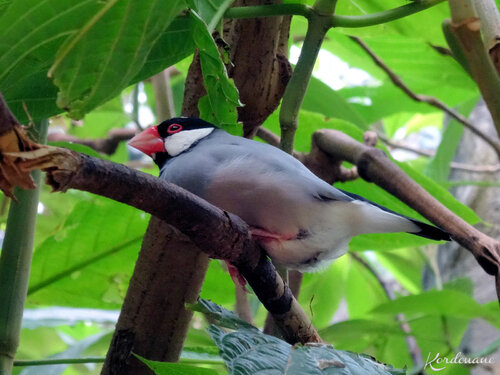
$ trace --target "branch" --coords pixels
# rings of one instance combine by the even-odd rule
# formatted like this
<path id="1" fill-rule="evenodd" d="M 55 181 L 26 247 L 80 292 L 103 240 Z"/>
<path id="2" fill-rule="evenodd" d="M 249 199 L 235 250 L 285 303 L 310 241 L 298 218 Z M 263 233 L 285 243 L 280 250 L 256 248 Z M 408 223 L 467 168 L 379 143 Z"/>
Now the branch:
<path id="1" fill-rule="evenodd" d="M 363 48 L 377 65 L 383 70 L 384 70 L 394 84 L 394 85 L 398 87 L 412 99 L 418 102 L 424 102 L 443 111 L 463 125 L 490 145 L 495 151 L 500 158 L 500 142 L 482 131 L 476 127 L 465 117 L 436 98 L 424 95 L 420 95 L 415 93 L 404 83 L 400 77 L 396 74 L 383 62 L 381 58 L 374 53 L 363 40 L 355 36 L 351 36 L 350 38 Z"/>
<path id="2" fill-rule="evenodd" d="M 371 14 L 360 16 L 347 16 L 333 15 L 329 17 L 331 27 L 337 27 L 356 28 L 376 25 L 399 19 L 424 10 L 445 1 L 446 0 L 423 0 L 413 2 L 397 8 Z M 302 4 L 272 4 L 274 5 L 251 6 L 230 8 L 224 15 L 225 18 L 249 18 L 292 15 L 299 15 L 308 18 L 318 14 L 313 8 Z"/>
<path id="3" fill-rule="evenodd" d="M 309 17 L 308 28 L 301 52 L 291 78 L 286 88 L 284 93 L 279 115 L 279 119 L 281 131 L 281 139 L 280 148 L 284 151 L 291 154 L 293 149 L 295 134 L 298 124 L 298 114 L 305 95 L 314 66 L 324 38 L 330 27 L 328 16 L 316 15 Z"/>
<path id="4" fill-rule="evenodd" d="M 103 154 L 112 155 L 116 150 L 121 142 L 131 139 L 136 134 L 136 130 L 132 129 L 117 128 L 109 130 L 107 138 L 87 139 L 83 139 L 67 134 L 61 134 L 57 133 L 49 134 L 48 139 L 49 142 L 68 142 L 85 145 Z"/>
<path id="5" fill-rule="evenodd" d="M 267 259 L 265 252 L 252 241 L 248 232 L 248 226 L 239 217 L 221 210 L 198 197 L 173 184 L 168 183 L 156 177 L 110 162 L 56 147 L 46 147 L 30 153 L 17 153 L 8 155 L 23 158 L 17 164 L 21 170 L 44 169 L 47 173 L 47 182 L 56 191 L 65 191 L 71 188 L 98 194 L 135 207 L 148 213 L 176 227 L 212 258 L 227 260 L 235 265 L 248 282 L 265 307 L 273 314 L 287 341 L 292 343 L 319 342 L 320 338 L 305 314 L 292 295 L 290 290 L 276 273 L 273 266 Z"/>
<path id="6" fill-rule="evenodd" d="M 433 197 L 418 184 L 409 177 L 380 150 L 375 148 L 369 147 L 358 142 L 341 132 L 333 130 L 321 130 L 314 133 L 313 138 L 313 143 L 332 158 L 347 161 L 358 166 L 359 175 L 364 179 L 375 183 L 417 211 L 437 226 L 448 232 L 453 239 L 473 254 L 480 265 L 488 274 L 496 276 L 497 293 L 500 301 L 500 242 L 482 233 L 457 216 Z"/>
<path id="7" fill-rule="evenodd" d="M 435 153 L 434 151 L 426 150 L 413 146 L 404 142 L 400 142 L 392 140 L 382 134 L 378 133 L 377 135 L 390 149 L 400 149 L 412 152 L 422 156 L 429 157 L 434 157 Z M 474 165 L 456 162 L 452 161 L 450 164 L 451 168 L 464 171 L 475 173 L 495 173 L 500 171 L 500 164 L 488 165 Z"/>
<path id="8" fill-rule="evenodd" d="M 500 106 L 498 100 L 500 96 L 500 78 L 483 42 L 480 31 L 481 22 L 477 16 L 472 0 L 449 0 L 452 18 L 450 29 L 459 41 L 463 54 L 467 61 L 471 74 L 478 86 L 491 114 L 498 136 L 500 133 Z"/>

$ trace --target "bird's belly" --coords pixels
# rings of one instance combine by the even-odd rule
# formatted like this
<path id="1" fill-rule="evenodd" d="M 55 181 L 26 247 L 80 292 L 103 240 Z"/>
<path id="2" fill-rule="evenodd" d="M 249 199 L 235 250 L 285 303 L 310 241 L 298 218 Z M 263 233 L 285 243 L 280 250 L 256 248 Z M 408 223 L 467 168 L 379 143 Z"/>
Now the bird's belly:
<path id="1" fill-rule="evenodd" d="M 254 227 L 263 229 L 271 233 L 279 234 L 288 237 L 298 234 L 304 221 L 308 217 L 308 212 L 302 212 L 295 202 L 280 189 L 275 189 L 271 186 L 249 185 L 242 181 L 234 181 L 231 183 L 214 183 L 207 190 L 206 195 L 206 199 L 211 203 L 222 209 L 235 214 L 241 218 L 249 225 Z"/>

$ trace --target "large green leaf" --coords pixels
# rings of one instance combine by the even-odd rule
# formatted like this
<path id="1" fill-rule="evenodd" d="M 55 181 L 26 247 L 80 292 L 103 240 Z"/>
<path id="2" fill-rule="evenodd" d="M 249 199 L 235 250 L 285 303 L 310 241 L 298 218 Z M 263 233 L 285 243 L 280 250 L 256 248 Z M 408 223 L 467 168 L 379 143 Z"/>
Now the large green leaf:
<path id="1" fill-rule="evenodd" d="M 182 0 L 174 0 L 167 2 L 152 0 L 127 0 L 121 1 L 113 0 L 108 2 L 68 41 L 59 49 L 49 73 L 60 90 L 57 102 L 58 106 L 69 111 L 72 117 L 81 118 L 85 113 L 117 95 L 120 91 L 126 87 L 143 66 L 149 53 L 161 34 L 185 5 Z"/>
<path id="2" fill-rule="evenodd" d="M 26 122 L 27 118 L 22 103 L 24 102 L 29 113 L 35 121 L 43 117 L 43 114 L 55 114 L 61 111 L 55 104 L 56 88 L 47 77 L 47 71 L 52 62 L 57 50 L 66 39 L 71 36 L 81 27 L 103 6 L 102 2 L 95 0 L 84 0 L 75 2 L 70 0 L 15 0 L 0 18 L 0 90 L 4 95 L 11 109 L 22 122 Z"/>
<path id="3" fill-rule="evenodd" d="M 423 314 L 454 317 L 464 319 L 482 318 L 489 322 L 498 328 L 500 327 L 500 318 L 498 311 L 494 311 L 486 306 L 480 304 L 467 294 L 453 290 L 431 290 L 420 294 L 401 297 L 376 307 L 371 312 L 375 314 L 390 314 L 405 313 L 408 319 L 414 316 L 419 316 Z"/>
<path id="4" fill-rule="evenodd" d="M 191 365 L 175 363 L 171 363 L 148 360 L 136 354 L 135 355 L 138 359 L 145 364 L 157 375 L 216 375 L 219 373 L 215 370 Z"/>
<path id="5" fill-rule="evenodd" d="M 363 129 L 367 129 L 367 125 L 363 118 L 357 113 L 356 109 L 339 94 L 317 78 L 311 77 L 302 107 L 305 110 L 322 114 L 327 117 L 332 118 L 337 118 L 349 121 Z"/>
<path id="6" fill-rule="evenodd" d="M 81 202 L 76 205 L 62 227 L 38 246 L 34 254 L 29 289 L 29 302 L 36 304 L 48 304 L 85 307 L 116 308 L 121 305 L 146 226 L 148 216 L 134 208 L 102 198 L 96 198 L 91 202 Z"/>
<path id="7" fill-rule="evenodd" d="M 275 337 L 266 335 L 258 331 L 241 329 L 233 332 L 227 332 L 216 326 L 210 326 L 209 331 L 229 369 L 230 375 L 279 374 L 300 374 L 359 375 L 371 374 L 376 375 L 404 374 L 405 372 L 376 362 L 367 356 L 334 349 L 329 345 L 303 346 L 291 346 L 285 342 Z"/>
<path id="8" fill-rule="evenodd" d="M 195 23 L 195 29 L 194 36 L 196 45 L 199 49 L 201 70 L 207 95 L 199 100 L 200 117 L 219 125 L 226 130 L 232 133 L 236 132 L 241 128 L 233 126 L 237 123 L 237 112 L 236 108 L 240 105 L 238 92 L 234 84 L 233 80 L 228 78 L 225 66 L 221 59 L 218 49 L 205 23 L 195 12 L 191 12 L 191 17 Z"/>
<path id="9" fill-rule="evenodd" d="M 309 314 L 314 326 L 319 329 L 326 326 L 330 323 L 333 316 L 345 294 L 346 286 L 346 278 L 349 267 L 349 257 L 341 257 L 325 270 L 313 273 L 308 273 L 304 274 L 299 296 L 298 299 L 301 306 L 306 306 L 305 311 Z"/>
<path id="10" fill-rule="evenodd" d="M 194 52 L 196 47 L 194 42 L 193 35 L 194 27 L 192 18 L 186 15 L 176 17 L 158 39 L 152 48 L 143 67 L 131 81 L 133 83 L 141 81 L 153 75 L 185 58 Z"/>
<path id="11" fill-rule="evenodd" d="M 456 121 L 452 119 L 449 123 L 443 134 L 442 139 L 435 155 L 430 161 L 425 171 L 426 176 L 436 181 L 444 183 L 447 181 L 450 171 L 450 165 L 462 137 L 464 126 Z M 458 110 L 464 116 L 468 117 L 477 103 L 477 100 L 473 100 L 462 104 Z"/>

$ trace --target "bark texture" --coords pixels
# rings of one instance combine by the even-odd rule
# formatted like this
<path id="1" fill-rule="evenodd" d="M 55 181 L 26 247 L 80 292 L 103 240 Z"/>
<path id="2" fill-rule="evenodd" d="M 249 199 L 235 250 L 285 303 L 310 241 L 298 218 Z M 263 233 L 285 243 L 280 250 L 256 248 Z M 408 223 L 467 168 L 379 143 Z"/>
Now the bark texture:
<path id="1" fill-rule="evenodd" d="M 290 17 L 268 17 L 252 19 L 234 19 L 226 21 L 224 33 L 224 37 L 230 48 L 230 59 L 232 64 L 228 69 L 229 76 L 233 78 L 240 95 L 240 99 L 244 106 L 238 108 L 238 119 L 244 124 L 244 136 L 252 138 L 259 127 L 264 121 L 278 106 L 292 72 L 290 65 L 287 59 L 288 41 L 290 22 Z M 281 0 L 236 0 L 233 6 L 248 6 L 281 3 Z"/>

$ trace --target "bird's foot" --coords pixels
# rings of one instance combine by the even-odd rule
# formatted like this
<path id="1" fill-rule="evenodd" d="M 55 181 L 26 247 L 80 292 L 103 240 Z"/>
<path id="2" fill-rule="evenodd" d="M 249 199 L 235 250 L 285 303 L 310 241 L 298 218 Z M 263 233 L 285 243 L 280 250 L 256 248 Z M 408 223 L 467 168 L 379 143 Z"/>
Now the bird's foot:
<path id="1" fill-rule="evenodd" d="M 225 261 L 226 265 L 227 265 L 228 271 L 235 285 L 240 285 L 243 290 L 248 293 L 249 292 L 247 288 L 246 287 L 246 283 L 247 283 L 245 279 L 238 270 L 233 264 L 227 261 Z"/>

